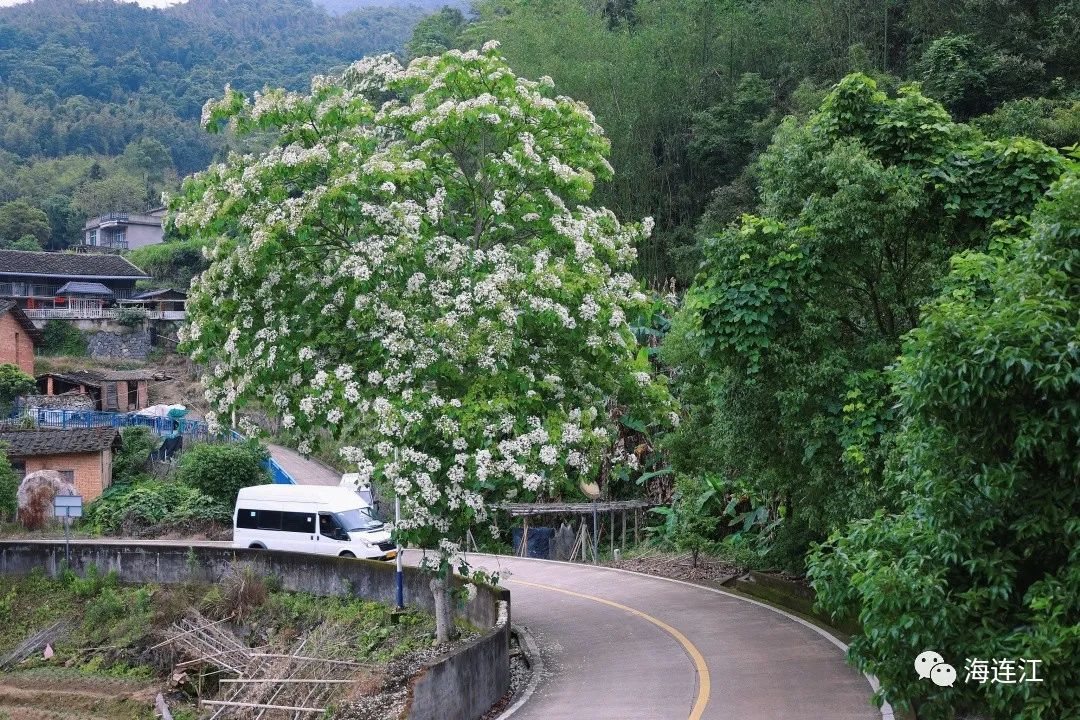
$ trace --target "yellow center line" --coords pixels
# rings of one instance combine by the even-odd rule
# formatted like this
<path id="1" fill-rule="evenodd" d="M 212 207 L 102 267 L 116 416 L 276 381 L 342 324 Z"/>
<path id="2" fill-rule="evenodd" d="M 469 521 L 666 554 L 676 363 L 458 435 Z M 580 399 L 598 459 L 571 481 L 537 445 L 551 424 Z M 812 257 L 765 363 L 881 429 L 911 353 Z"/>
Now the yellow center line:
<path id="1" fill-rule="evenodd" d="M 561 593 L 607 605 L 641 618 L 655 625 L 669 634 L 679 642 L 694 663 L 698 679 L 698 690 L 695 703 L 687 720 L 701 720 L 710 697 L 711 681 L 707 664 L 701 652 L 684 634 L 674 627 L 648 614 L 634 608 L 603 598 L 548 585 L 510 578 L 508 582 Z"/>

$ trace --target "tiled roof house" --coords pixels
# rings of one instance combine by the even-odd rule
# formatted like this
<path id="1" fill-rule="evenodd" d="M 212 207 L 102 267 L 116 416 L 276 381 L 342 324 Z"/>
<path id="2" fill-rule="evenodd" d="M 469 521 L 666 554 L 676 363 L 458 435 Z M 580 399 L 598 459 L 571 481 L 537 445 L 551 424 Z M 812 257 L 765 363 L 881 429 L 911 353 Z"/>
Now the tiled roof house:
<path id="1" fill-rule="evenodd" d="M 44 469 L 57 470 L 73 481 L 78 492 L 86 503 L 99 496 L 112 483 L 112 463 L 114 452 L 119 449 L 121 442 L 119 431 L 112 427 L 93 427 L 88 428 L 54 429 L 0 429 L 0 443 L 6 446 L 5 451 L 16 470 L 21 476 Z"/>
<path id="2" fill-rule="evenodd" d="M 85 307 L 100 307 L 118 300 L 130 298 L 135 294 L 135 283 L 140 280 L 149 280 L 150 276 L 121 256 L 109 254 L 86 254 L 0 250 L 0 299 L 12 299 L 23 309 L 75 309 Z"/>

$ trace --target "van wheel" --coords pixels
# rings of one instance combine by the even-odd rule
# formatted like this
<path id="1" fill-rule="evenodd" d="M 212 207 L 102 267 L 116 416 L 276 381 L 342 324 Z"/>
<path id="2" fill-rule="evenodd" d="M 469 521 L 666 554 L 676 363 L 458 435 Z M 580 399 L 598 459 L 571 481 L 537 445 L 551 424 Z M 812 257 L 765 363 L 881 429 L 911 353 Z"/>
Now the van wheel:
<path id="1" fill-rule="evenodd" d="M 261 549 L 265 550 L 266 548 L 265 546 L 259 543 L 254 543 L 249 546 L 249 549 Z"/>
<path id="2" fill-rule="evenodd" d="M 355 558 L 356 556 L 351 552 L 349 551 L 343 551 L 339 556 L 339 557 L 356 559 Z"/>

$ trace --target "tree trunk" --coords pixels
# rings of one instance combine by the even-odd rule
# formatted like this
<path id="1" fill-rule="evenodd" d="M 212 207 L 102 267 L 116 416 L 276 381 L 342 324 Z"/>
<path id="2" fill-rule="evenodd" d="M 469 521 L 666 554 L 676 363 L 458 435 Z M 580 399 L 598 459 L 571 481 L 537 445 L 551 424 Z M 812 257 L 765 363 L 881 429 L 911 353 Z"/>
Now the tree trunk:
<path id="1" fill-rule="evenodd" d="M 437 640 L 438 644 L 445 644 L 457 638 L 458 634 L 454 620 L 454 606 L 453 595 L 449 579 L 452 571 L 448 568 L 444 572 L 432 578 L 430 582 L 430 587 L 434 597 Z"/>

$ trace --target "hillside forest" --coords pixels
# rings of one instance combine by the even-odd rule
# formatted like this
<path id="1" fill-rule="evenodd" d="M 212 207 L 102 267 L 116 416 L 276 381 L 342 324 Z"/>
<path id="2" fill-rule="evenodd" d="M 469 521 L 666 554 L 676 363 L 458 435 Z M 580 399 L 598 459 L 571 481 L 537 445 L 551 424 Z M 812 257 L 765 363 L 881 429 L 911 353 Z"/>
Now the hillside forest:
<path id="1" fill-rule="evenodd" d="M 231 148 L 230 139 L 203 133 L 198 122 L 204 103 L 228 85 L 249 93 L 267 87 L 307 88 L 313 75 L 339 70 L 367 54 L 401 50 L 424 10 L 416 6 L 365 6 L 334 16 L 307 0 L 194 0 L 160 10 L 125 2 L 79 2 L 75 0 L 39 0 L 0 9 L 0 246 L 11 246 L 30 235 L 38 245 L 58 250 L 78 239 L 84 219 L 108 211 L 142 211 L 160 205 L 162 191 L 177 188 L 178 178 L 204 167 Z M 30 213 L 21 205 L 4 212 L 4 204 L 21 200 L 40 212 Z M 30 227 L 44 216 L 47 232 Z M 3 222 L 6 215 L 17 215 L 18 222 Z"/>
<path id="2" fill-rule="evenodd" d="M 822 612 L 862 624 L 850 654 L 857 666 L 882 680 L 886 700 L 923 718 L 951 718 L 965 710 L 998 718 L 1059 718 L 1080 705 L 1080 522 L 1080 374 L 1076 329 L 1080 320 L 1080 152 L 1080 5 L 1073 1 L 917 0 L 724 2 L 653 0 L 481 0 L 470 17 L 450 8 L 419 22 L 408 48 L 423 54 L 497 39 L 513 70 L 527 77 L 551 76 L 559 92 L 586 103 L 610 138 L 614 178 L 598 183 L 592 199 L 625 220 L 653 216 L 657 230 L 639 249 L 639 276 L 679 307 L 638 318 L 634 325 L 670 381 L 686 419 L 670 434 L 626 418 L 627 432 L 648 435 L 641 473 L 610 477 L 607 491 L 622 498 L 639 494 L 672 469 L 676 480 L 670 509 L 663 509 L 661 536 L 684 550 L 719 552 L 751 566 L 809 572 Z M 1035 689 L 965 687 L 942 695 L 929 692 L 911 672 L 910 659 L 929 645 L 951 647 L 956 654 L 1053 658 L 1059 677 Z"/>

